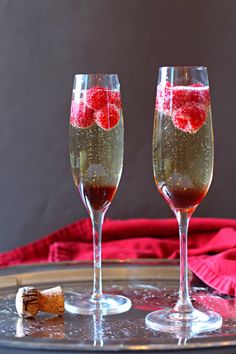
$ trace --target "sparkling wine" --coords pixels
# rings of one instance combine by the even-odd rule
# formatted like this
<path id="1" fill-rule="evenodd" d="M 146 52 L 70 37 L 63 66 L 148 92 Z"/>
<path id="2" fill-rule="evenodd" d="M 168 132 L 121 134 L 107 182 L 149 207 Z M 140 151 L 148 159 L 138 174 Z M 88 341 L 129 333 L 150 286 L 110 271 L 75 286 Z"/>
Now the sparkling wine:
<path id="1" fill-rule="evenodd" d="M 211 126 L 211 110 L 209 105 L 206 114 L 206 119 L 202 126 L 194 133 L 185 132 L 175 126 L 171 117 L 156 110 L 154 120 L 153 155 L 154 172 L 156 184 L 161 194 L 169 205 L 173 208 L 181 210 L 189 209 L 193 208 L 199 204 L 207 192 L 212 179 L 213 163 L 213 136 Z M 161 132 L 161 140 L 158 133 Z"/>
<path id="2" fill-rule="evenodd" d="M 70 125 L 70 156 L 72 172 L 75 183 L 79 190 L 82 200 L 88 209 L 101 210 L 108 207 L 114 196 L 121 176 L 123 161 L 123 129 L 122 112 L 120 109 L 120 118 L 116 126 L 109 130 L 105 130 L 95 124 L 88 128 L 81 128 Z"/>

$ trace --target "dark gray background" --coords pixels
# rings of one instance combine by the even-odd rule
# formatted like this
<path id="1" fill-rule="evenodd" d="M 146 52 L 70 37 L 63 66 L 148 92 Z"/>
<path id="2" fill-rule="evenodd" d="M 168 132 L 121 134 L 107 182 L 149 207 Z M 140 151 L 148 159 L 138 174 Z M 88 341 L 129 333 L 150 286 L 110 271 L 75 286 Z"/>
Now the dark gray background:
<path id="1" fill-rule="evenodd" d="M 209 69 L 214 118 L 216 159 L 213 183 L 207 196 L 195 214 L 199 216 L 235 218 L 235 187 L 236 165 L 235 161 L 236 141 L 235 135 L 236 121 L 236 100 L 235 96 L 236 70 L 236 1 L 195 0 L 21 0 L 0 0 L 0 212 L 0 230 L 1 252 L 36 239 L 87 215 L 74 186 L 70 170 L 68 151 L 68 124 L 72 84 L 75 73 L 119 73 L 121 83 L 125 120 L 125 157 L 123 174 L 117 194 L 107 214 L 109 218 L 159 218 L 173 216 L 156 190 L 152 171 L 151 150 L 154 100 L 158 65 L 206 65 Z"/>

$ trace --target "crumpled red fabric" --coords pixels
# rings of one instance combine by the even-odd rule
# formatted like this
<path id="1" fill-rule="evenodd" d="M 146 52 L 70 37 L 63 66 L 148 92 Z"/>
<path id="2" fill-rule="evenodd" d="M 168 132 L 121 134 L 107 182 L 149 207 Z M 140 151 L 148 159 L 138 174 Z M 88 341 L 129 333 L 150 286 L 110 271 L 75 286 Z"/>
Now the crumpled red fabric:
<path id="1" fill-rule="evenodd" d="M 193 273 L 206 284 L 225 294 L 236 296 L 236 219 L 192 218 L 190 222 L 188 248 L 189 246 L 189 266 Z M 103 259 L 116 259 L 167 258 L 172 259 L 179 258 L 179 243 L 177 221 L 173 219 L 142 219 L 114 220 L 106 219 L 103 226 L 103 236 L 102 255 Z M 22 247 L 0 254 L 0 267 L 23 264 L 43 262 L 55 262 L 77 260 L 92 260 L 93 251 L 91 223 L 89 219 L 83 219 L 65 227 L 39 240 Z"/>

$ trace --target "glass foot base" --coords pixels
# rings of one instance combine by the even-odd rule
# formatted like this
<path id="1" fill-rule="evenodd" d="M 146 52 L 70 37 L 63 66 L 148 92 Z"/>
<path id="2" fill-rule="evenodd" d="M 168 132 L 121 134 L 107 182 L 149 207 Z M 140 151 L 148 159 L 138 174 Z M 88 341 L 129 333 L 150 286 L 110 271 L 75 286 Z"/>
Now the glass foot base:
<path id="1" fill-rule="evenodd" d="M 214 331 L 218 329 L 222 326 L 222 318 L 219 314 L 212 311 L 206 311 L 202 312 L 198 310 L 194 309 L 190 314 L 182 314 L 177 312 L 173 309 L 167 309 L 155 311 L 147 315 L 145 319 L 146 325 L 151 328 L 159 331 L 169 333 L 173 333 L 177 335 L 185 335 L 189 336 L 200 333 Z"/>
<path id="2" fill-rule="evenodd" d="M 87 315 L 93 315 L 97 314 L 104 315 L 109 315 L 122 313 L 128 311 L 131 307 L 131 301 L 127 298 L 123 296 L 119 295 L 106 294 L 102 296 L 102 298 L 98 300 L 92 300 L 91 296 L 74 292 L 67 292 L 65 295 L 65 308 L 68 312 Z"/>

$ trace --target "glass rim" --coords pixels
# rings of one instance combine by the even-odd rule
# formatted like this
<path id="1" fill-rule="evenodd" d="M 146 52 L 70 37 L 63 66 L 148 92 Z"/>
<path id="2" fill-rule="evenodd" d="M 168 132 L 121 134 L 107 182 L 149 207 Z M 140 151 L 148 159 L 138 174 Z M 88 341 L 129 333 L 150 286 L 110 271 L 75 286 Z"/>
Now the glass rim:
<path id="1" fill-rule="evenodd" d="M 186 65 L 180 66 L 182 65 L 175 65 L 177 66 L 173 65 L 175 66 L 160 66 L 159 69 L 182 69 L 180 70 L 186 69 L 193 70 L 191 69 L 203 70 L 207 70 L 207 67 L 206 66 L 198 65 Z"/>
<path id="2" fill-rule="evenodd" d="M 87 76 L 85 75 L 93 77 L 94 75 L 94 77 L 99 76 L 118 76 L 118 73 L 78 73 L 74 74 L 74 77 Z"/>

